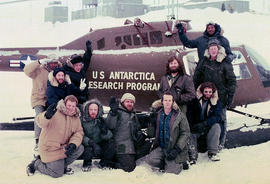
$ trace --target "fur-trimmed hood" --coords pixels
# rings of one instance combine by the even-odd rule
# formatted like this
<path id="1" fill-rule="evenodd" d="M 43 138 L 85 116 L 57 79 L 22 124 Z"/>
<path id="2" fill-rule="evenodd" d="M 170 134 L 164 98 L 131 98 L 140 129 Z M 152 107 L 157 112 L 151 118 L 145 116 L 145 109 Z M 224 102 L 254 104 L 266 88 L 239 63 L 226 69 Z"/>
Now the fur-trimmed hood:
<path id="1" fill-rule="evenodd" d="M 150 110 L 152 111 L 156 111 L 161 109 L 162 107 L 163 109 L 163 103 L 162 105 L 161 99 L 159 100 L 157 100 L 153 102 L 151 107 Z M 173 107 L 172 108 L 177 111 L 178 110 L 180 110 L 176 102 L 174 100 Z"/>
<path id="2" fill-rule="evenodd" d="M 218 62 L 222 62 L 225 57 L 226 57 L 226 53 L 224 47 L 223 47 L 219 45 L 218 48 L 219 46 L 219 52 L 218 52 L 216 61 Z M 206 57 L 210 59 L 210 56 L 209 49 L 206 49 L 204 55 Z"/>
<path id="3" fill-rule="evenodd" d="M 48 76 L 48 79 L 51 85 L 55 87 L 58 87 L 59 85 L 59 84 L 56 79 L 53 75 L 53 71 L 51 71 Z M 65 81 L 69 86 L 71 84 L 71 80 L 68 74 L 65 74 Z"/>
<path id="4" fill-rule="evenodd" d="M 213 105 L 216 105 L 219 98 L 218 95 L 218 90 L 216 90 L 212 95 L 210 99 L 210 103 Z M 201 99 L 203 95 L 201 91 L 200 90 L 201 85 L 197 88 L 196 93 L 197 100 L 198 98 L 200 100 Z"/>
<path id="5" fill-rule="evenodd" d="M 82 117 L 82 118 L 84 121 L 88 121 L 91 120 L 89 113 L 89 106 L 94 103 L 95 104 L 98 106 L 98 111 L 97 118 L 102 117 L 104 114 L 103 106 L 99 100 L 95 98 L 96 99 L 92 99 L 87 101 L 83 104 Z"/>
<path id="6" fill-rule="evenodd" d="M 65 103 L 63 99 L 61 99 L 58 103 L 56 109 L 57 107 L 57 110 L 66 115 L 68 115 Z M 80 117 L 81 113 L 80 115 L 80 111 L 78 107 L 76 107 L 74 114 L 72 116 L 76 117 Z"/>
<path id="7" fill-rule="evenodd" d="M 41 66 L 45 68 L 43 69 L 45 69 L 49 72 L 54 71 L 50 68 L 49 64 L 44 64 Z M 64 65 L 62 63 L 58 61 L 58 67 L 62 67 Z"/>

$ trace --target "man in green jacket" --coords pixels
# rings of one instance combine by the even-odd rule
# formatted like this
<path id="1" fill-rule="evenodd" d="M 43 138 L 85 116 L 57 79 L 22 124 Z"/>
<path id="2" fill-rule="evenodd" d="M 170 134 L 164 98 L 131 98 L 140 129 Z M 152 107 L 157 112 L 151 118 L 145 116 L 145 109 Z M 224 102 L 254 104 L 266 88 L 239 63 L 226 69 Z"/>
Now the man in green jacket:
<path id="1" fill-rule="evenodd" d="M 83 104 L 83 108 L 81 121 L 84 133 L 84 135 L 82 143 L 84 147 L 83 160 L 84 158 L 82 170 L 86 172 L 91 170 L 92 160 L 95 156 L 100 158 L 99 166 L 102 168 L 114 168 L 114 164 L 112 161 L 115 151 L 115 146 L 110 139 L 113 137 L 112 132 L 107 128 L 105 124 L 105 120 L 103 117 L 104 112 L 103 111 L 103 107 L 99 100 L 95 99 L 92 99 L 87 101 Z"/>
<path id="2" fill-rule="evenodd" d="M 126 172 L 131 172 L 135 169 L 136 165 L 136 147 L 140 147 L 140 146 L 144 145 L 146 135 L 142 133 L 140 124 L 134 110 L 135 98 L 131 93 L 125 93 L 121 99 L 121 104 L 113 97 L 111 98 L 110 103 L 110 107 L 111 109 L 106 120 L 106 124 L 108 128 L 112 130 L 113 134 L 113 140 L 116 145 L 116 168 L 124 170 Z"/>
<path id="3" fill-rule="evenodd" d="M 190 132 L 188 122 L 186 116 L 180 111 L 178 107 L 174 101 L 173 94 L 169 91 L 163 94 L 161 101 L 159 100 L 153 103 L 152 107 L 155 109 L 160 109 L 157 113 L 157 117 L 154 123 L 147 130 L 149 138 L 155 136 L 155 140 L 152 147 L 152 150 L 146 158 L 146 162 L 150 165 L 159 169 L 159 171 L 163 171 L 167 173 L 171 173 L 178 174 L 183 170 L 183 163 L 188 160 L 188 151 L 187 142 L 190 136 Z"/>

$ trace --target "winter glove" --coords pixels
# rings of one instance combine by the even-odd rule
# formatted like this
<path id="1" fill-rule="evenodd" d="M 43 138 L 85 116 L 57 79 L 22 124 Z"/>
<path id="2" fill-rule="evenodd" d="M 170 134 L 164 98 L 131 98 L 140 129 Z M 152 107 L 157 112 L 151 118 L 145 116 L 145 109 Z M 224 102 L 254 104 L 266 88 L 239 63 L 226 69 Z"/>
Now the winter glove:
<path id="1" fill-rule="evenodd" d="M 230 54 L 226 56 L 226 62 L 229 64 L 231 64 L 233 60 L 237 57 L 235 54 Z"/>
<path id="2" fill-rule="evenodd" d="M 178 30 L 178 34 L 180 35 L 183 35 L 184 33 L 184 28 L 181 23 L 179 23 L 175 26 Z"/>
<path id="3" fill-rule="evenodd" d="M 85 78 L 83 79 L 81 79 L 80 82 L 80 86 L 79 87 L 82 92 L 85 88 L 86 86 L 85 80 L 87 79 Z"/>
<path id="4" fill-rule="evenodd" d="M 47 109 L 45 115 L 46 120 L 47 119 L 51 119 L 54 114 L 56 113 L 57 109 L 56 108 L 57 104 L 55 103 L 51 104 Z"/>
<path id="5" fill-rule="evenodd" d="M 141 133 L 137 138 L 137 145 L 139 146 L 143 146 L 145 142 L 146 135 L 143 133 Z"/>
<path id="6" fill-rule="evenodd" d="M 115 97 L 111 97 L 109 106 L 110 106 L 111 115 L 113 116 L 117 115 L 117 110 L 119 106 L 119 102 L 118 100 L 117 102 Z"/>
<path id="7" fill-rule="evenodd" d="M 86 48 L 88 52 L 92 52 L 92 45 L 91 47 L 92 42 L 89 40 L 87 40 L 86 43 Z"/>
<path id="8" fill-rule="evenodd" d="M 74 151 L 76 149 L 76 145 L 73 143 L 71 143 L 65 147 L 66 152 L 65 153 L 67 157 L 71 155 Z"/>
<path id="9" fill-rule="evenodd" d="M 107 133 L 107 128 L 103 119 L 102 118 L 98 120 L 98 126 L 100 129 L 101 134 L 106 135 Z"/>
<path id="10" fill-rule="evenodd" d="M 166 159 L 169 161 L 174 160 L 180 152 L 181 150 L 177 145 L 173 147 L 175 148 L 171 149 L 173 150 L 167 151 Z"/>
<path id="11" fill-rule="evenodd" d="M 97 144 L 96 144 L 94 140 L 90 139 L 88 142 L 89 145 L 92 149 L 95 157 L 96 155 L 96 157 L 100 156 L 101 151 L 101 147 Z"/>
<path id="12" fill-rule="evenodd" d="M 45 64 L 46 64 L 51 61 L 52 61 L 52 59 L 44 58 L 46 59 L 41 59 L 40 58 L 39 63 L 44 65 Z"/>
<path id="13" fill-rule="evenodd" d="M 234 99 L 234 93 L 229 93 L 226 104 L 228 106 L 226 107 L 231 107 L 232 104 Z"/>

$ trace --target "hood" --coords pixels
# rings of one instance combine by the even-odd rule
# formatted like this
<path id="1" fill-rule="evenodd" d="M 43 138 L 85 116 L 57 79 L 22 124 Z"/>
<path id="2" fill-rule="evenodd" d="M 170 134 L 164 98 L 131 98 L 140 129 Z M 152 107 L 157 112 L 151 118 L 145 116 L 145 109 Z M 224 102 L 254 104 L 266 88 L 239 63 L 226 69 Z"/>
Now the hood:
<path id="1" fill-rule="evenodd" d="M 49 72 L 53 71 L 52 70 L 49 65 L 50 64 L 43 64 L 45 65 L 41 65 Z M 63 66 L 61 62 L 58 61 L 58 67 L 62 67 Z"/>
<path id="2" fill-rule="evenodd" d="M 59 84 L 56 79 L 53 75 L 53 71 L 51 71 L 48 76 L 48 79 L 51 85 L 55 87 L 58 87 L 59 85 Z M 65 74 L 65 81 L 69 86 L 71 84 L 71 80 L 68 74 Z"/>
<path id="3" fill-rule="evenodd" d="M 67 111 L 64 100 L 62 98 L 58 103 L 56 109 L 57 107 L 57 110 L 61 112 L 63 114 L 68 115 L 67 112 Z M 76 117 L 80 117 L 80 111 L 78 107 L 76 107 L 74 114 L 70 116 L 73 117 L 73 116 Z"/>
<path id="4" fill-rule="evenodd" d="M 218 48 L 219 46 L 219 52 L 218 52 L 216 61 L 218 62 L 222 62 L 225 57 L 226 57 L 226 55 L 224 47 L 223 47 L 219 45 Z M 205 56 L 210 59 L 210 54 L 208 49 L 206 49 L 204 55 Z"/>
<path id="5" fill-rule="evenodd" d="M 161 99 L 159 100 L 157 100 L 152 103 L 152 105 L 150 109 L 150 111 L 159 111 L 162 107 L 163 109 L 163 103 L 162 105 Z M 176 102 L 174 100 L 173 107 L 172 108 L 177 111 L 178 110 L 180 110 Z"/>
<path id="6" fill-rule="evenodd" d="M 104 115 L 103 106 L 99 100 L 97 99 L 92 99 L 87 101 L 83 104 L 83 108 L 82 115 L 83 120 L 92 120 L 89 115 L 89 105 L 93 104 L 93 103 L 97 105 L 98 105 L 98 111 L 97 118 L 102 117 Z"/>
<path id="7" fill-rule="evenodd" d="M 225 30 L 221 29 L 220 25 L 219 25 L 215 23 L 215 32 L 213 36 L 209 36 L 207 32 L 207 27 L 203 33 L 204 36 L 209 37 L 216 37 L 221 36 L 221 33 L 222 35 L 224 31 Z"/>
<path id="8" fill-rule="evenodd" d="M 219 98 L 218 95 L 218 90 L 216 90 L 214 94 L 213 92 L 212 98 L 211 96 L 210 101 L 212 105 L 216 105 Z M 200 100 L 201 99 L 203 95 L 201 91 L 199 90 L 201 86 L 201 85 L 197 88 L 196 93 L 197 100 L 198 98 Z"/>

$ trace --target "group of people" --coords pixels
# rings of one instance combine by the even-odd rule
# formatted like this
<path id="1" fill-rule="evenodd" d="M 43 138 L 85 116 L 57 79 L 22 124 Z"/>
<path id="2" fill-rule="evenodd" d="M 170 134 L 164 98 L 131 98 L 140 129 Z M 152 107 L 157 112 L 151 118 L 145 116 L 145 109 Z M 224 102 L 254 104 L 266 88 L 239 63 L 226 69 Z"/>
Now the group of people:
<path id="1" fill-rule="evenodd" d="M 82 171 L 86 172 L 91 170 L 92 160 L 96 158 L 101 160 L 96 164 L 101 168 L 121 169 L 127 172 L 132 172 L 136 167 L 136 160 L 146 155 L 145 160 L 153 169 L 161 172 L 178 174 L 188 167 L 187 163 L 196 164 L 198 156 L 197 139 L 203 135 L 206 139 L 207 149 L 209 158 L 213 161 L 220 161 L 218 153 L 224 146 L 226 138 L 226 108 L 231 106 L 236 88 L 236 78 L 234 74 L 232 64 L 234 56 L 230 49 L 229 42 L 226 38 L 222 36 L 222 31 L 219 25 L 215 23 L 206 24 L 206 29 L 203 36 L 191 41 L 186 37 L 184 28 L 180 22 L 177 26 L 179 38 L 186 47 L 198 49 L 199 60 L 193 78 L 186 74 L 183 62 L 175 56 L 171 56 L 166 63 L 166 74 L 162 77 L 159 90 L 157 92 L 159 99 L 152 103 L 147 130 L 144 134 L 134 107 L 136 99 L 132 93 L 126 93 L 120 98 L 111 97 L 109 104 L 110 110 L 106 118 L 104 117 L 103 106 L 97 98 L 89 100 L 89 94 L 87 86 L 87 80 L 85 74 L 89 66 L 92 54 L 91 41 L 86 41 L 86 51 L 83 57 L 76 55 L 71 56 L 64 67 L 60 67 L 57 58 L 53 56 L 32 63 L 26 66 L 24 70 L 27 75 L 33 79 L 32 106 L 36 110 L 35 127 L 35 136 L 36 144 L 35 149 L 39 150 L 39 154 L 27 167 L 27 173 L 30 177 L 36 171 L 54 177 L 60 177 L 64 174 L 71 174 L 75 171 L 67 166 L 79 158 L 83 158 Z M 138 151 L 146 145 L 144 140 L 153 137 L 154 141 L 146 154 L 140 155 Z"/>

